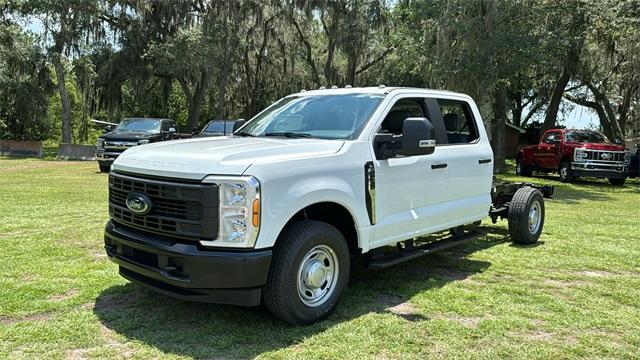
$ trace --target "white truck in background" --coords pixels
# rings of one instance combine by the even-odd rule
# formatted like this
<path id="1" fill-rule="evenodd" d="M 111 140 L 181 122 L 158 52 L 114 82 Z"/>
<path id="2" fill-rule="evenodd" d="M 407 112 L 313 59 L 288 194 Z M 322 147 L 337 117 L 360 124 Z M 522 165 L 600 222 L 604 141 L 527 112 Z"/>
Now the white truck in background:
<path id="1" fill-rule="evenodd" d="M 352 88 L 305 91 L 282 98 L 240 127 L 233 136 L 202 138 L 154 143 L 130 148 L 115 160 L 109 177 L 109 211 L 111 219 L 105 228 L 105 248 L 110 259 L 119 265 L 121 276 L 166 294 L 183 299 L 252 306 L 264 302 L 271 313 L 292 324 L 307 324 L 328 316 L 347 287 L 352 257 L 366 254 L 370 268 L 378 269 L 477 238 L 482 233 L 476 226 L 483 218 L 508 218 L 510 235 L 515 243 L 528 244 L 538 241 L 544 222 L 544 196 L 551 197 L 554 188 L 493 182 L 493 154 L 478 109 L 470 96 L 446 91 L 381 86 L 372 88 Z M 423 236 L 448 230 L 451 235 L 443 240 L 425 242 Z M 388 254 L 389 245 L 397 245 L 397 251 Z"/>

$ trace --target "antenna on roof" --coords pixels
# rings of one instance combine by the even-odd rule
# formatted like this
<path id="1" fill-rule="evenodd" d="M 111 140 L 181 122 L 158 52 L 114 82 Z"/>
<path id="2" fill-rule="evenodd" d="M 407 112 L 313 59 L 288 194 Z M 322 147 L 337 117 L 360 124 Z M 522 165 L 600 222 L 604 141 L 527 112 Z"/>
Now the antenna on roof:
<path id="1" fill-rule="evenodd" d="M 307 90 L 305 89 L 301 89 L 300 92 L 304 92 Z"/>
<path id="2" fill-rule="evenodd" d="M 352 88 L 352 86 L 350 85 L 345 85 L 345 88 Z"/>
<path id="3" fill-rule="evenodd" d="M 327 88 L 323 86 L 322 86 L 318 89 L 320 90 L 324 90 Z"/>
<path id="4" fill-rule="evenodd" d="M 382 89 L 386 87 L 384 84 L 381 84 L 377 87 L 381 89 Z"/>
<path id="5" fill-rule="evenodd" d="M 330 89 L 338 89 L 338 86 L 334 85 L 330 87 L 332 88 Z"/>

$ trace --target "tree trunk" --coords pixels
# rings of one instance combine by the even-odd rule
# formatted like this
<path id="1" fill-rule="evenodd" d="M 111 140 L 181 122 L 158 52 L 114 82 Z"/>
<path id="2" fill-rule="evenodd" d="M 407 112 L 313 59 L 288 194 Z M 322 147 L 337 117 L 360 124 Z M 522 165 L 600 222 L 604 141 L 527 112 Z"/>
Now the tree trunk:
<path id="1" fill-rule="evenodd" d="M 66 80 L 64 67 L 62 63 L 62 54 L 54 54 L 53 61 L 58 83 L 58 88 L 61 99 L 62 111 L 62 143 L 72 143 L 71 122 L 71 107 L 66 85 Z"/>
<path id="2" fill-rule="evenodd" d="M 561 74 L 561 75 L 557 81 L 553 91 L 552 95 L 547 111 L 543 125 L 543 132 L 554 127 L 555 127 L 558 113 L 561 101 L 566 87 L 572 75 L 566 70 L 566 65 Z"/>
<path id="3" fill-rule="evenodd" d="M 204 70 L 201 73 L 200 80 L 197 86 L 191 102 L 189 107 L 189 111 L 187 123 L 187 130 L 191 130 L 199 125 L 198 124 L 202 109 L 202 105 L 206 91 L 207 90 L 210 76 L 208 71 Z"/>
<path id="4" fill-rule="evenodd" d="M 506 122 L 507 118 L 506 109 L 506 88 L 504 84 L 498 84 L 495 90 L 494 97 L 494 119 L 491 125 L 492 129 L 492 136 L 491 143 L 494 154 L 494 173 L 502 173 L 505 169 L 505 144 Z"/>
<path id="5" fill-rule="evenodd" d="M 562 72 L 554 88 L 550 102 L 547 111 L 543 125 L 543 131 L 553 128 L 556 124 L 559 108 L 565 88 L 578 68 L 579 60 L 579 56 L 584 43 L 583 27 L 585 22 L 584 13 L 579 9 L 572 22 L 571 27 L 571 33 L 574 38 L 565 58 Z"/>

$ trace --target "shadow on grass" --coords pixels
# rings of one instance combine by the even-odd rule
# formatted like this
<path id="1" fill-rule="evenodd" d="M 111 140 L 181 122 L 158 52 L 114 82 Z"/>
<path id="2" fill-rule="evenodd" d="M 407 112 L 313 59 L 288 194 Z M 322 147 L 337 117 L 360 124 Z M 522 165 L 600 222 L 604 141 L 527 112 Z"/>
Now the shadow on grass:
<path id="1" fill-rule="evenodd" d="M 94 312 L 106 327 L 132 340 L 139 341 L 168 353 L 197 358 L 227 357 L 236 358 L 247 358 L 293 345 L 342 323 L 369 314 L 388 314 L 410 321 L 428 321 L 429 319 L 415 311 L 405 311 L 413 307 L 406 302 L 416 294 L 441 287 L 451 282 L 462 281 L 474 274 L 483 272 L 490 266 L 489 262 L 466 259 L 468 255 L 504 242 L 506 229 L 489 227 L 484 229 L 490 231 L 496 230 L 497 236 L 486 236 L 474 242 L 439 253 L 417 259 L 383 270 L 369 270 L 364 267 L 365 260 L 361 257 L 353 260 L 350 283 L 335 311 L 328 319 L 305 327 L 290 326 L 273 317 L 264 307 L 251 308 L 187 302 L 166 297 L 129 283 L 104 290 L 96 300 Z"/>

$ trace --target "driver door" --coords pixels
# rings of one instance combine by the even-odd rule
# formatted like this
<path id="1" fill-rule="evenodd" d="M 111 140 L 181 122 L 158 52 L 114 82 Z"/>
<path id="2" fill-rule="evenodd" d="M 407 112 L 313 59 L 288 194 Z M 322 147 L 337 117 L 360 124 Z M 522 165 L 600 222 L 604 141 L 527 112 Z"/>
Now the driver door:
<path id="1" fill-rule="evenodd" d="M 448 156 L 446 147 L 437 146 L 431 155 L 401 156 L 384 160 L 374 160 L 375 180 L 375 207 L 376 221 L 374 233 L 373 247 L 381 246 L 410 238 L 430 232 L 440 224 L 446 223 L 445 214 L 442 210 L 442 204 L 447 201 L 448 189 Z M 410 117 L 423 117 L 430 119 L 428 109 L 424 100 L 420 98 L 398 98 L 388 110 L 378 132 L 390 132 L 397 135 L 401 134 L 404 120 Z M 441 124 L 433 124 L 436 131 L 436 141 L 439 137 L 438 132 L 443 130 Z"/>

